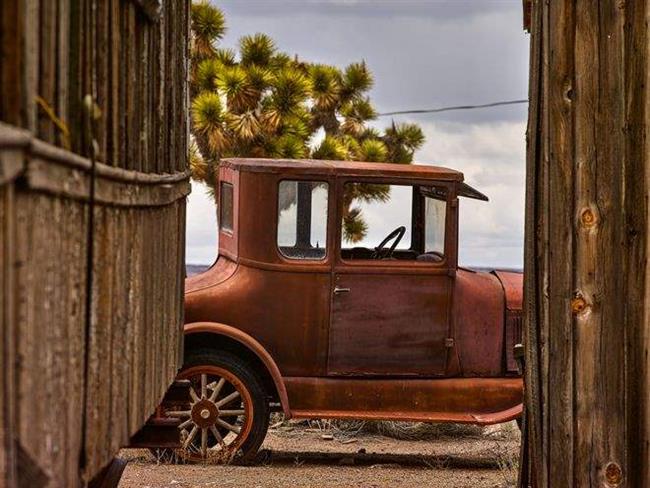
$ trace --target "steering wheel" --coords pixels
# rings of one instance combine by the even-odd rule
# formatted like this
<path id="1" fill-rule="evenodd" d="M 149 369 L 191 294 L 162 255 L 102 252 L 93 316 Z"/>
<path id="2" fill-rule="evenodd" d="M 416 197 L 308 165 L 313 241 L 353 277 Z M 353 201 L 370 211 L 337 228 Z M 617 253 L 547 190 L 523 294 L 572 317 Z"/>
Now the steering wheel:
<path id="1" fill-rule="evenodd" d="M 406 227 L 400 226 L 386 236 L 376 248 L 373 254 L 373 259 L 381 259 L 388 258 L 392 257 L 394 251 L 397 246 L 405 234 L 406 230 Z M 384 249 L 391 240 L 394 240 L 388 251 L 384 254 Z"/>

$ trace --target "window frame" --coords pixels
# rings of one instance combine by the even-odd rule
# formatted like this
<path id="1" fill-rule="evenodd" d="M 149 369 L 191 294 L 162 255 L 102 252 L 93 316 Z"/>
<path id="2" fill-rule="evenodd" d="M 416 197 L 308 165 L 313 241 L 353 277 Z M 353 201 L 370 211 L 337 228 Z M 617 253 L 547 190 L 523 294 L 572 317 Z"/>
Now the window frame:
<path id="1" fill-rule="evenodd" d="M 422 214 L 421 221 L 421 244 L 423 253 L 427 253 L 427 218 L 426 207 L 428 198 L 435 201 L 442 201 L 445 205 L 444 217 L 445 217 L 443 229 L 444 233 L 443 246 L 443 251 L 442 253 L 445 260 L 447 257 L 447 235 L 448 229 L 447 220 L 449 217 L 449 210 L 450 200 L 448 191 L 446 190 L 445 199 L 429 196 L 423 191 L 422 184 L 419 187 L 414 187 L 414 194 L 417 188 L 419 190 L 417 191 L 422 198 L 422 206 L 421 210 Z M 438 185 L 429 185 L 429 187 L 435 187 Z"/>
<path id="2" fill-rule="evenodd" d="M 277 255 L 283 262 L 293 264 L 321 264 L 326 263 L 329 259 L 332 245 L 331 242 L 331 232 L 330 225 L 332 209 L 332 193 L 333 182 L 326 178 L 319 178 L 315 175 L 307 175 L 304 177 L 292 176 L 283 177 L 278 180 L 276 185 L 275 216 L 275 228 L 274 239 Z M 325 252 L 323 256 L 318 258 L 302 258 L 289 256 L 283 253 L 279 244 L 280 202 L 280 187 L 283 182 L 299 183 L 304 182 L 320 184 L 325 184 L 327 197 L 326 208 L 324 248 Z"/>
<path id="3" fill-rule="evenodd" d="M 333 232 L 335 260 L 335 270 L 341 271 L 347 268 L 364 268 L 368 270 L 375 269 L 379 272 L 390 269 L 411 270 L 415 272 L 451 272 L 456 267 L 457 253 L 453 248 L 457 243 L 457 195 L 455 181 L 436 180 L 406 179 L 354 176 L 337 177 L 336 190 L 337 197 Z M 410 186 L 413 192 L 411 215 L 411 249 L 421 245 L 424 250 L 424 195 L 420 194 L 419 187 L 436 187 L 444 189 L 447 195 L 445 220 L 444 259 L 439 262 L 404 260 L 347 259 L 342 257 L 342 226 L 343 204 L 342 197 L 346 183 L 365 183 Z"/>

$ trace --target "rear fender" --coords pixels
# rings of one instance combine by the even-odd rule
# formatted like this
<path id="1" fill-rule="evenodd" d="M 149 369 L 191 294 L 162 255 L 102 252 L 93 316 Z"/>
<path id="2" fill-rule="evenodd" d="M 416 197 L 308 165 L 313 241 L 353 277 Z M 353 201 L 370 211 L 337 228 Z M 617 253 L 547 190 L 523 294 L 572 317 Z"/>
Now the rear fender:
<path id="1" fill-rule="evenodd" d="M 255 354 L 266 368 L 272 379 L 277 392 L 286 419 L 291 418 L 291 412 L 287 392 L 284 381 L 277 365 L 269 353 L 259 342 L 249 335 L 242 331 L 231 326 L 224 324 L 212 322 L 197 322 L 184 325 L 184 331 L 185 335 L 190 335 L 200 333 L 208 333 L 227 337 L 238 342 Z"/>

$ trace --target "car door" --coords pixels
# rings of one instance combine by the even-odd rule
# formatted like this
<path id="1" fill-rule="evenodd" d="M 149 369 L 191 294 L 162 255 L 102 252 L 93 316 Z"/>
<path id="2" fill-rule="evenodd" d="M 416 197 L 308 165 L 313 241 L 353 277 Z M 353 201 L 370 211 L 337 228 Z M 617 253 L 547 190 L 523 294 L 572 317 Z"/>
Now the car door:
<path id="1" fill-rule="evenodd" d="M 448 219 L 446 200 L 443 204 L 442 226 L 438 225 L 437 244 L 440 248 L 434 259 L 425 260 L 424 243 L 430 233 L 422 226 L 425 214 L 425 199 L 415 186 L 403 185 L 390 185 L 390 195 L 373 208 L 369 205 L 340 209 L 341 224 L 338 239 L 340 245 L 339 254 L 333 269 L 328 364 L 328 375 L 427 376 L 440 376 L 445 374 L 449 328 L 449 306 L 453 276 L 450 269 L 454 260 L 445 258 L 445 220 Z M 391 258 L 372 259 L 372 246 L 393 229 L 402 225 L 409 230 Z M 363 215 L 366 234 L 358 246 L 346 250 L 346 215 Z M 347 225 L 351 229 L 360 227 L 358 222 Z M 412 197 L 410 202 L 403 201 L 409 193 Z M 341 185 L 339 191 L 350 193 Z M 345 206 L 350 198 L 342 198 Z"/>

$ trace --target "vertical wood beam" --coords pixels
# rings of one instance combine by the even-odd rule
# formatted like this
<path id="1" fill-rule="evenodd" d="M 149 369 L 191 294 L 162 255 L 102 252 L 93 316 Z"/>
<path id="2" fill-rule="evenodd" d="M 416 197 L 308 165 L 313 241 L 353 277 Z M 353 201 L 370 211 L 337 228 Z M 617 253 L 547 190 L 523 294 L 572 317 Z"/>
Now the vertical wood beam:
<path id="1" fill-rule="evenodd" d="M 520 485 L 537 487 L 650 486 L 648 442 L 650 438 L 648 360 L 650 314 L 648 295 L 648 201 L 650 156 L 646 139 L 648 123 L 648 56 L 650 48 L 648 29 L 649 0 L 621 2 L 614 0 L 560 0 L 548 2 L 534 1 L 531 25 L 530 111 L 528 128 L 525 275 L 526 406 L 528 415 L 525 450 Z"/>

